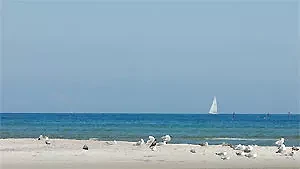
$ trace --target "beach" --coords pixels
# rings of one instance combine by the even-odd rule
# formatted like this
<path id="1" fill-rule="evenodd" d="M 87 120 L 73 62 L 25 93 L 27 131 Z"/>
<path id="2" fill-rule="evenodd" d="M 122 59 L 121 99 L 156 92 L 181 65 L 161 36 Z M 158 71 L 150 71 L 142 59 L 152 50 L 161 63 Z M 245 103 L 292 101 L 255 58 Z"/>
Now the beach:
<path id="1" fill-rule="evenodd" d="M 185 144 L 170 144 L 158 146 L 156 151 L 152 151 L 148 145 L 134 146 L 134 142 L 117 141 L 117 144 L 110 144 L 110 142 L 94 140 L 55 139 L 50 139 L 52 144 L 46 145 L 44 141 L 31 138 L 21 139 L 0 139 L 1 165 L 2 169 L 21 169 L 53 168 L 57 169 L 72 168 L 78 169 L 83 168 L 87 169 L 106 168 L 114 169 L 121 168 L 135 169 L 142 168 L 146 169 L 163 168 L 167 169 L 176 168 L 194 169 L 205 168 L 278 168 L 287 169 L 298 168 L 300 165 L 300 151 L 295 152 L 293 157 L 277 153 L 277 147 L 273 146 L 255 146 L 253 152 L 257 153 L 257 158 L 248 158 L 244 156 L 238 156 L 234 153 L 238 150 L 234 150 L 228 146 L 216 145 L 205 146 Z M 222 161 L 221 156 L 214 154 L 217 152 L 223 152 L 226 151 L 230 159 Z M 83 150 L 82 147 L 86 144 L 90 150 Z M 287 147 L 287 152 L 291 152 L 291 147 Z M 194 149 L 196 153 L 191 153 L 190 149 Z"/>

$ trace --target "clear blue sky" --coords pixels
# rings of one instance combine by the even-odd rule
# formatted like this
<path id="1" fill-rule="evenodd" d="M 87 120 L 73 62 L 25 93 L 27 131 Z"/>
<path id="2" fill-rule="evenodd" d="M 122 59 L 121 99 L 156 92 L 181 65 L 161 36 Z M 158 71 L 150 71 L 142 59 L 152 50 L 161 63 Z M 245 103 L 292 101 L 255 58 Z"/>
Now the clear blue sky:
<path id="1" fill-rule="evenodd" d="M 97 0 L 60 0 L 3 0 L 3 31 L 2 104 L 2 112 L 65 112 L 69 111 L 80 112 L 196 112 L 207 113 L 212 102 L 213 96 L 217 96 L 220 112 L 262 113 L 267 112 L 274 113 L 299 112 L 299 39 L 298 35 L 299 9 L 298 1 L 204 1 L 191 1 L 178 0 L 174 3 L 167 0 L 158 1 L 116 0 L 111 1 Z"/>

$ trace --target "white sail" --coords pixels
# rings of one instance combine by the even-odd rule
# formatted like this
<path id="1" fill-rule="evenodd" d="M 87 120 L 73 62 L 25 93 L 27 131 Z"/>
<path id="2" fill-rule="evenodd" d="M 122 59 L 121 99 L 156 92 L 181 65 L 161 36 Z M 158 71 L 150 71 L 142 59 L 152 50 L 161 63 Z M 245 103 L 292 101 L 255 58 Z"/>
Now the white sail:
<path id="1" fill-rule="evenodd" d="M 217 104 L 216 97 L 214 97 L 213 102 L 209 111 L 209 114 L 217 114 L 218 113 L 217 110 Z"/>

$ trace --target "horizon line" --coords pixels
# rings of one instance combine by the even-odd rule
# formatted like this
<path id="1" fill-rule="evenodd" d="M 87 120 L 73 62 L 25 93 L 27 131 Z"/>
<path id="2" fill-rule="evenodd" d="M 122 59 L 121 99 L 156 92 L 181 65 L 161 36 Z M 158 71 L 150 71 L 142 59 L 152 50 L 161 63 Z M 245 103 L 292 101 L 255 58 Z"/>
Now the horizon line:
<path id="1" fill-rule="evenodd" d="M 8 113 L 12 113 L 29 114 L 29 113 L 36 114 L 44 114 L 42 113 L 49 114 L 59 114 L 57 113 L 66 114 L 73 114 L 71 113 L 78 114 L 208 114 L 210 113 L 192 112 L 85 112 L 81 111 L 79 112 L 67 111 L 65 112 L 0 112 L 0 114 Z M 239 112 L 231 112 L 229 113 L 225 112 L 221 112 L 216 115 L 225 114 L 234 114 L 232 113 L 239 114 L 268 114 L 266 113 L 273 114 L 283 114 L 281 115 L 289 114 L 289 112 L 283 113 L 273 113 L 265 112 L 263 113 L 259 112 L 255 113 Z M 300 113 L 296 113 L 290 112 L 290 114 L 300 114 Z"/>

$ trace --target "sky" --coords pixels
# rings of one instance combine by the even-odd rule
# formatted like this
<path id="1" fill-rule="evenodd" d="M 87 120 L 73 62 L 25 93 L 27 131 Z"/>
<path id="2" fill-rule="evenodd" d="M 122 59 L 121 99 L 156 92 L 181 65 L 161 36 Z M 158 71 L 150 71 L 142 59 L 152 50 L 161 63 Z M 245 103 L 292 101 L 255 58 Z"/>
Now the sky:
<path id="1" fill-rule="evenodd" d="M 224 113 L 238 112 L 243 113 L 282 113 L 290 112 L 300 113 L 300 78 L 299 31 L 300 3 L 296 0 L 258 1 L 252 0 L 232 1 L 177 0 L 172 2 L 168 0 L 111 0 L 74 0 L 3 0 L 1 22 L 2 26 L 1 99 L 1 112 L 8 112 L 157 112 L 208 113 L 213 97 L 217 97 L 219 112 Z"/>

